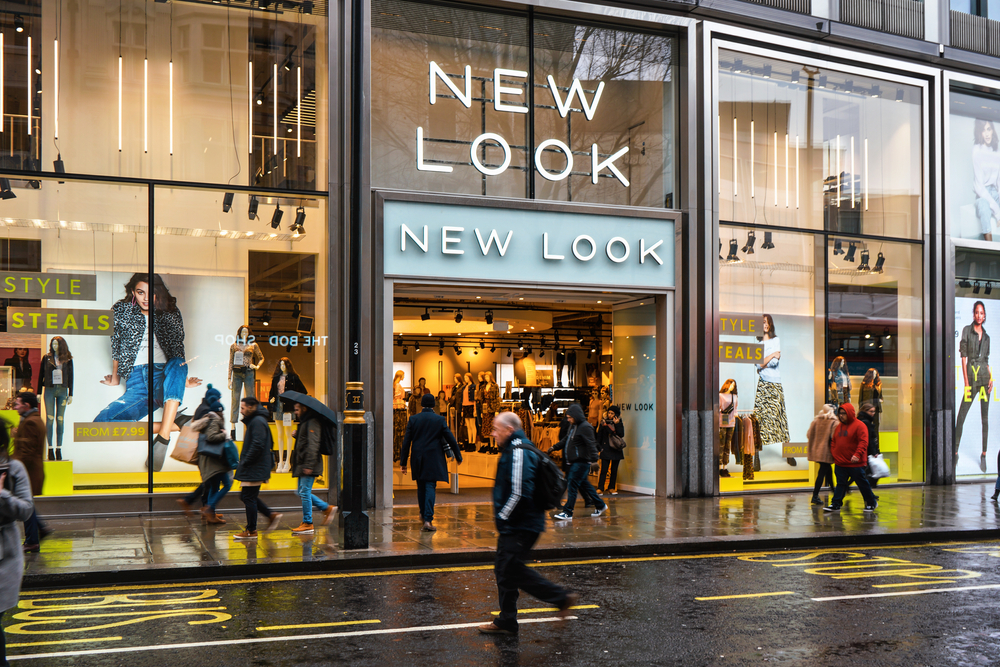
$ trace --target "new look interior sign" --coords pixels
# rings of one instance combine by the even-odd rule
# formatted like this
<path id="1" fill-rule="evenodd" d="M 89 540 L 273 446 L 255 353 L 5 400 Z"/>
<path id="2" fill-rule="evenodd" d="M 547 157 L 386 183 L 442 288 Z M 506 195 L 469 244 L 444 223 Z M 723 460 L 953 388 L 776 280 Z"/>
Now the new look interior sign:
<path id="1" fill-rule="evenodd" d="M 458 277 L 473 279 L 657 287 L 674 286 L 674 225 L 673 221 L 534 210 L 518 210 L 429 203 L 387 201 L 384 206 L 384 230 L 385 274 L 389 276 Z"/>

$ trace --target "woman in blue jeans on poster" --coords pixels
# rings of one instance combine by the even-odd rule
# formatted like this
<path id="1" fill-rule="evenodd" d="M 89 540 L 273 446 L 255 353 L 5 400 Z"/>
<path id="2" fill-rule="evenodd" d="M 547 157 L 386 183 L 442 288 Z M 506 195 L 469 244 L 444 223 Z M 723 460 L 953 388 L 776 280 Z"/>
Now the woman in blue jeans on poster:
<path id="1" fill-rule="evenodd" d="M 188 377 L 188 369 L 184 356 L 184 331 L 181 313 L 160 276 L 154 273 L 151 286 L 148 273 L 135 273 L 125 286 L 126 296 L 113 305 L 114 329 L 111 338 L 113 371 L 100 382 L 108 386 L 118 386 L 123 379 L 126 383 L 124 395 L 110 404 L 95 417 L 94 422 L 137 421 L 148 415 L 149 392 L 152 387 L 154 409 L 163 407 L 161 421 L 153 427 L 157 432 L 153 448 L 153 470 L 158 471 L 162 469 L 171 433 L 175 428 L 179 429 L 190 417 L 176 415 L 184 394 L 184 389 L 201 385 L 200 378 Z M 154 308 L 154 343 L 152 368 L 149 363 L 149 344 L 148 327 L 151 301 Z"/>

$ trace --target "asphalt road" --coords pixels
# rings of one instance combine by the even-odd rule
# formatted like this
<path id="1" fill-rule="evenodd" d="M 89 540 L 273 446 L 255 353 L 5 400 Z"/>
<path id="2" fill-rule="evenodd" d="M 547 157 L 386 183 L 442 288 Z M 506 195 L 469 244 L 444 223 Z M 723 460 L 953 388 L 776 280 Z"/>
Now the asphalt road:
<path id="1" fill-rule="evenodd" d="M 278 577 L 257 580 L 158 584 L 25 593 L 18 608 L 3 616 L 12 665 L 78 666 L 363 665 L 386 667 L 393 665 L 688 665 L 892 665 L 921 666 L 997 664 L 1000 659 L 1000 619 L 998 615 L 1000 541 L 893 548 L 825 549 L 607 559 L 537 564 L 541 572 L 575 589 L 581 596 L 575 618 L 560 625 L 538 601 L 522 596 L 521 632 L 517 638 L 480 636 L 473 625 L 489 620 L 497 605 L 492 569 L 488 566 Z"/>

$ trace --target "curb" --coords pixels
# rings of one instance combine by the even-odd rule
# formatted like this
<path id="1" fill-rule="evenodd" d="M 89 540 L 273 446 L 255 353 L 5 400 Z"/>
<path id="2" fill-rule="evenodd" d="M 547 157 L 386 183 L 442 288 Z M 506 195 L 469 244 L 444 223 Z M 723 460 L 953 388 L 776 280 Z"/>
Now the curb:
<path id="1" fill-rule="evenodd" d="M 88 572 L 25 574 L 21 590 L 165 582 L 176 582 L 325 573 L 369 571 L 390 568 L 419 568 L 493 564 L 494 550 L 481 549 L 473 551 L 447 551 L 412 554 L 383 554 L 376 551 L 366 558 L 361 556 L 348 559 L 305 561 L 290 561 L 229 565 L 222 564 L 187 567 L 157 567 Z M 649 542 L 624 542 L 578 546 L 555 546 L 532 549 L 533 560 L 539 561 L 644 556 L 659 556 L 679 554 L 767 551 L 838 546 L 877 546 L 916 544 L 941 541 L 978 541 L 1000 537 L 1000 528 L 987 530 L 962 530 L 949 528 L 923 530 L 918 532 L 862 534 L 823 533 L 806 537 L 698 537 L 681 540 Z"/>

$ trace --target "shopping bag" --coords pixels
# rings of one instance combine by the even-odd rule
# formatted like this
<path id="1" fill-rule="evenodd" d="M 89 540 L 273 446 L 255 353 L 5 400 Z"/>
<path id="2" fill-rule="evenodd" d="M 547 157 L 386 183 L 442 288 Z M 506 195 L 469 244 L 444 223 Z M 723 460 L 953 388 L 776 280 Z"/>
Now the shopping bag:
<path id="1" fill-rule="evenodd" d="M 204 454 L 211 457 L 224 460 L 224 442 L 209 442 L 204 433 L 200 433 L 198 440 L 198 454 Z"/>
<path id="2" fill-rule="evenodd" d="M 197 465 L 198 457 L 197 453 L 199 434 L 189 424 L 185 424 L 181 429 L 179 436 L 170 456 L 174 459 L 187 464 Z"/>
<path id="3" fill-rule="evenodd" d="M 868 459 L 869 474 L 871 478 L 876 479 L 887 477 L 890 473 L 888 464 L 884 460 L 881 455 L 876 455 L 874 456 L 869 456 Z"/>

